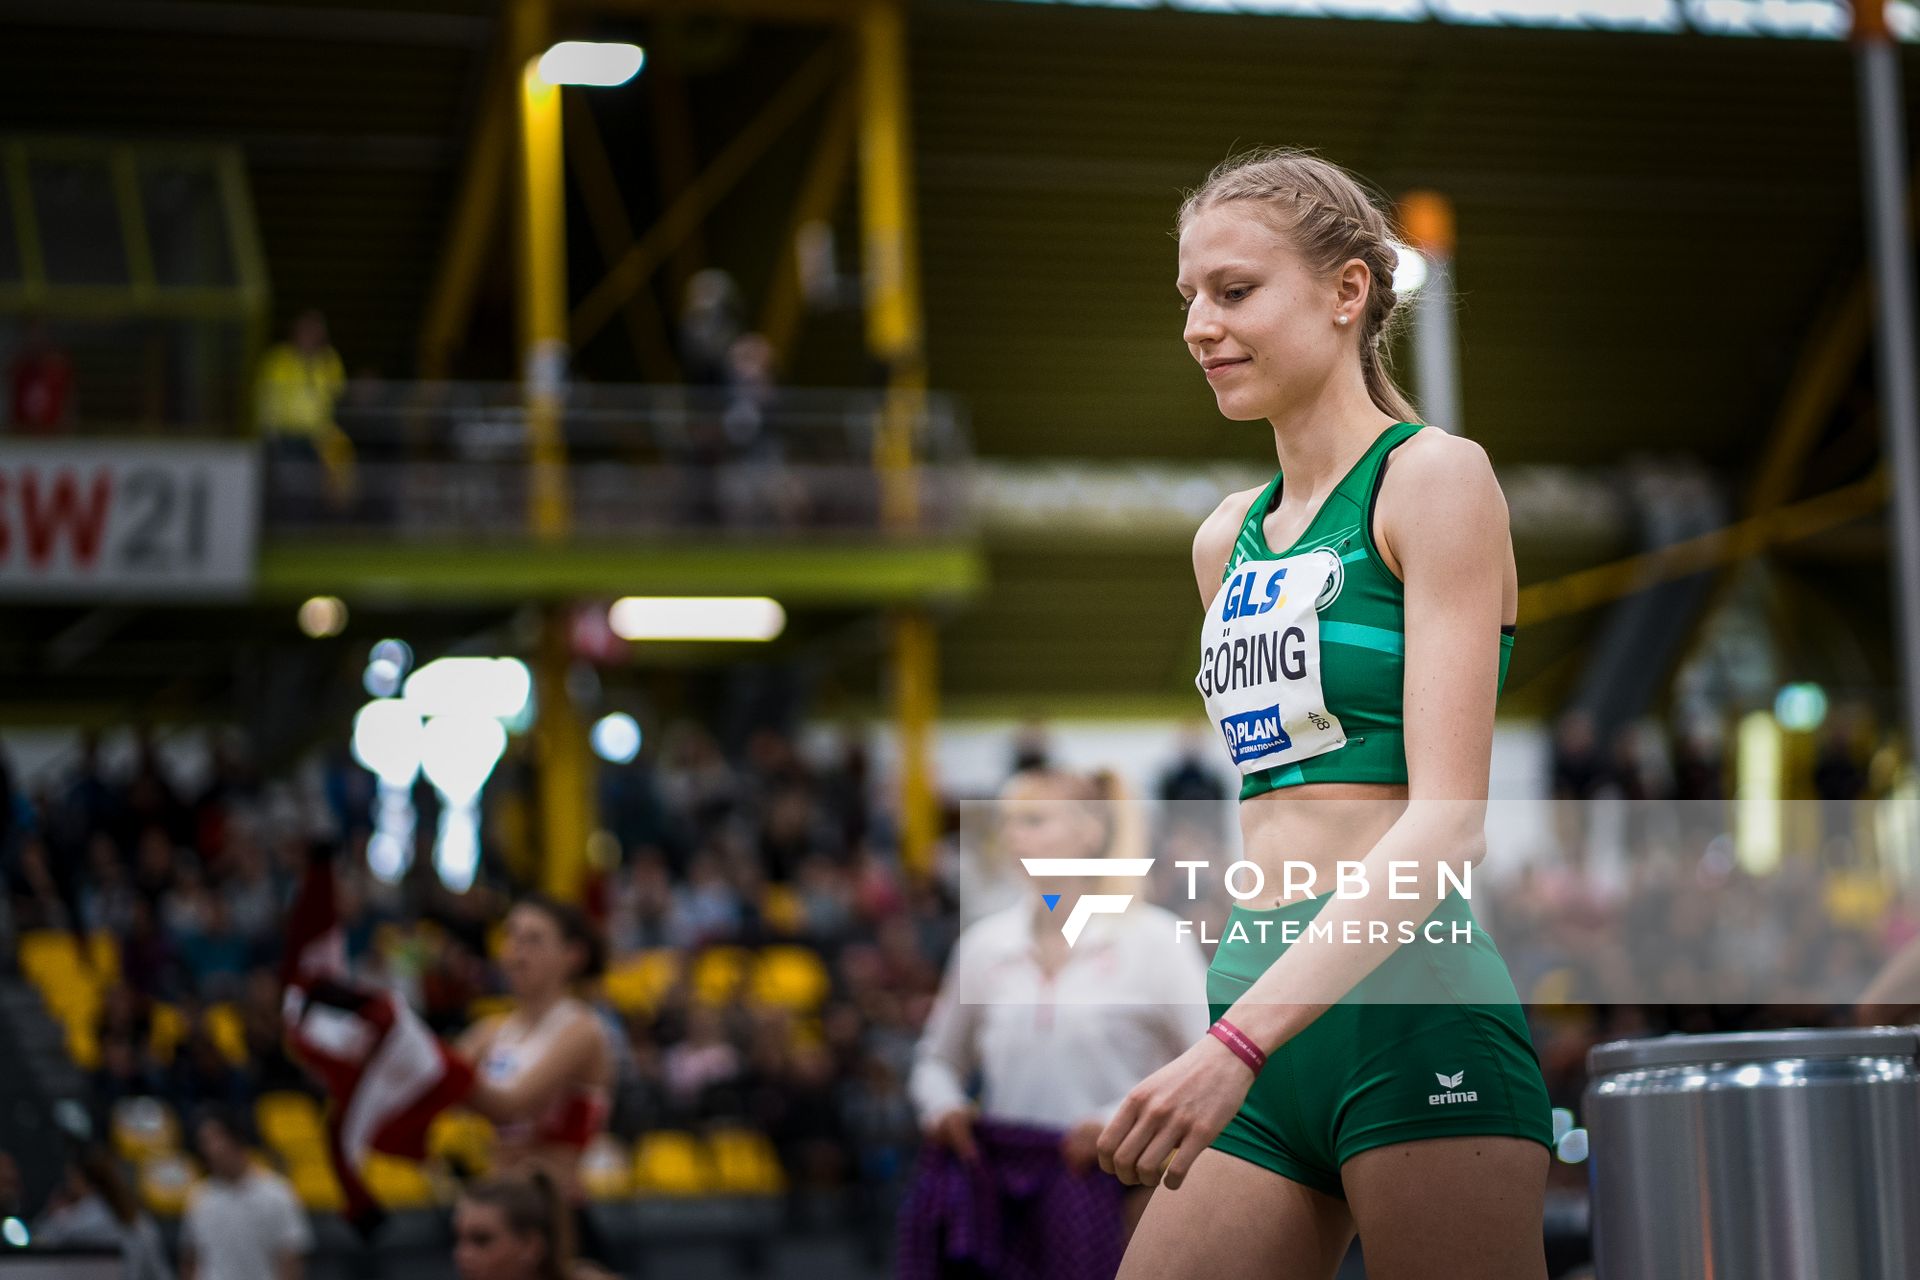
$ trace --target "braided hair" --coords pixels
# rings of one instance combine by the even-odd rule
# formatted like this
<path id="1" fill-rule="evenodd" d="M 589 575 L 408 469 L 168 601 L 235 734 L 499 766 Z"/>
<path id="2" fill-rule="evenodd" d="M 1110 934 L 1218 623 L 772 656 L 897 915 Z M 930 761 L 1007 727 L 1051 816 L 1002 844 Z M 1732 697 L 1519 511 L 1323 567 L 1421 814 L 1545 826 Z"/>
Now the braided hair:
<path id="1" fill-rule="evenodd" d="M 1310 271 L 1329 276 L 1350 260 L 1359 259 L 1367 268 L 1372 280 L 1359 329 L 1359 355 L 1367 391 L 1375 407 L 1401 421 L 1419 422 L 1418 411 L 1388 373 L 1381 348 L 1395 321 L 1398 301 L 1392 282 L 1398 254 L 1389 220 L 1357 178 L 1341 167 L 1297 148 L 1265 148 L 1232 156 L 1214 169 L 1200 187 L 1186 195 L 1177 217 L 1176 236 L 1200 213 L 1230 202 L 1247 202 L 1273 225 L 1301 256 Z"/>

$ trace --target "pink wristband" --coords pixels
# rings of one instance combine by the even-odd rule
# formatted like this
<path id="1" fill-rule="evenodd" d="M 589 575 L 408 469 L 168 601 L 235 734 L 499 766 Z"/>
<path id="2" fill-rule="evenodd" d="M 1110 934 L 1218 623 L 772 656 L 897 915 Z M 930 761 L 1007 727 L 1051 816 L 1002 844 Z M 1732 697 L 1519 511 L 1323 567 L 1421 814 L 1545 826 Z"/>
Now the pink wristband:
<path id="1" fill-rule="evenodd" d="M 1214 1023 L 1207 1029 L 1209 1034 L 1224 1044 L 1257 1075 L 1266 1066 L 1267 1056 L 1248 1036 L 1223 1018 Z"/>

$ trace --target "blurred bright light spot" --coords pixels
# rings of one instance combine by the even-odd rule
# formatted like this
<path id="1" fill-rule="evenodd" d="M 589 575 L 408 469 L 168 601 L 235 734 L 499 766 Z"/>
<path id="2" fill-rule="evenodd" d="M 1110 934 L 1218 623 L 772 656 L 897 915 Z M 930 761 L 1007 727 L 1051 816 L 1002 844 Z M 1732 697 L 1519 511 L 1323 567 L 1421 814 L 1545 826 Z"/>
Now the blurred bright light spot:
<path id="1" fill-rule="evenodd" d="M 1574 1117 L 1572 1111 L 1566 1108 L 1553 1108 L 1551 1114 L 1553 1142 L 1557 1144 L 1566 1134 L 1574 1128 Z"/>
<path id="2" fill-rule="evenodd" d="M 466 713 L 497 719 L 513 719 L 523 711 L 531 694 L 531 677 L 525 663 L 513 658 L 442 658 L 424 665 L 404 681 L 405 701 L 424 717 Z"/>
<path id="3" fill-rule="evenodd" d="M 1395 242 L 1393 246 L 1398 253 L 1392 282 L 1395 293 L 1403 298 L 1415 292 L 1425 284 L 1429 276 L 1429 264 L 1424 256 L 1409 246 Z"/>
<path id="4" fill-rule="evenodd" d="M 1774 706 L 1774 714 L 1782 727 L 1793 732 L 1809 732 L 1819 727 L 1825 720 L 1828 709 L 1828 700 L 1822 686 L 1812 683 L 1796 683 L 1783 686 L 1778 692 Z"/>
<path id="5" fill-rule="evenodd" d="M 363 674 L 363 687 L 368 694 L 376 698 L 389 698 L 399 691 L 401 684 L 401 670 L 396 664 L 386 658 L 376 658 L 368 664 Z"/>
<path id="6" fill-rule="evenodd" d="M 597 756 L 610 763 L 624 765 L 632 762 L 638 754 L 642 741 L 641 729 L 633 716 L 623 712 L 615 712 L 601 718 L 593 725 L 590 738 L 592 748 Z"/>
<path id="7" fill-rule="evenodd" d="M 473 712 L 455 712 L 436 716 L 425 722 L 420 742 L 421 765 L 428 779 L 454 805 L 470 803 L 481 789 L 507 746 L 507 734 L 497 719 Z"/>
<path id="8" fill-rule="evenodd" d="M 471 803 L 463 805 L 450 804 L 443 809 L 434 854 L 435 870 L 443 884 L 452 892 L 464 892 L 472 886 L 478 866 L 480 850 L 476 808 Z"/>
<path id="9" fill-rule="evenodd" d="M 540 57 L 536 68 L 539 78 L 549 84 L 610 87 L 623 84 L 634 77 L 642 67 L 645 57 L 644 50 L 634 44 L 576 41 L 566 41 L 555 44 Z"/>
<path id="10" fill-rule="evenodd" d="M 1779 724 L 1767 711 L 1753 711 L 1742 718 L 1737 728 L 1735 796 L 1735 854 L 1738 864 L 1752 875 L 1765 875 L 1776 869 L 1782 856 L 1783 830 L 1781 803 L 1783 796 L 1783 735 Z"/>
<path id="11" fill-rule="evenodd" d="M 414 657 L 411 647 L 402 640 L 394 638 L 385 638 L 373 645 L 369 653 L 369 661 L 387 661 L 393 663 L 403 674 L 412 668 Z"/>
<path id="12" fill-rule="evenodd" d="M 1564 1163 L 1573 1164 L 1583 1163 L 1589 1156 L 1588 1132 L 1583 1128 L 1574 1128 L 1558 1139 L 1555 1145 L 1556 1156 Z"/>
<path id="13" fill-rule="evenodd" d="M 402 879 L 412 862 L 413 846 L 413 826 L 409 824 L 403 830 L 379 828 L 368 838 L 367 859 L 370 873 L 383 883 L 396 884 Z"/>
<path id="14" fill-rule="evenodd" d="M 423 740 L 421 718 L 415 710 L 402 701 L 382 700 L 366 704 L 355 716 L 350 749 L 356 761 L 390 787 L 403 788 L 411 786 L 422 762 Z"/>
<path id="15" fill-rule="evenodd" d="M 328 596 L 317 596 L 307 600 L 300 606 L 297 614 L 298 624 L 303 633 L 312 639 L 326 638 L 338 635 L 344 630 L 348 617 L 348 611 L 343 601 L 336 597 Z"/>
<path id="16" fill-rule="evenodd" d="M 780 635 L 785 626 L 786 614 L 780 603 L 768 597 L 625 597 L 612 604 L 608 616 L 610 628 L 625 640 L 768 641 Z"/>
<path id="17" fill-rule="evenodd" d="M 8 1245 L 17 1248 L 25 1248 L 29 1242 L 29 1232 L 24 1222 L 17 1217 L 7 1216 L 0 1224 L 0 1234 Z"/>

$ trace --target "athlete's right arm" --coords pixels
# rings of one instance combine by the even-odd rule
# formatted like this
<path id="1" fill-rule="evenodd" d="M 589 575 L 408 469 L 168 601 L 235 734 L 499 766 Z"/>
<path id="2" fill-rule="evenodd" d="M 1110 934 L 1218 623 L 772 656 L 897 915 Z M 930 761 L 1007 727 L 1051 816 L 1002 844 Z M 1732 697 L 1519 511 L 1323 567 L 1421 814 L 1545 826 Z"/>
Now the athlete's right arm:
<path id="1" fill-rule="evenodd" d="M 455 1053 L 470 1065 L 477 1067 L 491 1046 L 492 1040 L 502 1020 L 501 1014 L 494 1014 L 486 1017 L 468 1029 L 460 1038 L 454 1047 Z"/>
<path id="2" fill-rule="evenodd" d="M 1193 545 L 1193 564 L 1203 609 L 1208 607 L 1222 585 L 1226 564 L 1230 557 L 1241 526 L 1253 502 L 1263 489 L 1256 488 L 1229 494 L 1203 522 L 1196 533 Z"/>
<path id="3" fill-rule="evenodd" d="M 917 1045 L 908 1082 L 908 1094 L 927 1138 L 972 1158 L 971 1122 L 975 1109 L 964 1084 L 978 1063 L 978 1007 L 962 999 L 960 976 L 967 962 L 969 940 L 964 934 L 957 944 Z"/>

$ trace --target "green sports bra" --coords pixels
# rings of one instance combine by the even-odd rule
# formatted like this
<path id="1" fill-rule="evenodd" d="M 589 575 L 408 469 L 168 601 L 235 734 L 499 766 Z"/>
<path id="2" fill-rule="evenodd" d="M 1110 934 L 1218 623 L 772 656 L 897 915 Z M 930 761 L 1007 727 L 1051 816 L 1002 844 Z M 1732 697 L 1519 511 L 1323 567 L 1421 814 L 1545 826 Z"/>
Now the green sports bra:
<path id="1" fill-rule="evenodd" d="M 1335 553 L 1342 567 L 1334 597 L 1318 611 L 1322 691 L 1327 709 L 1337 716 L 1347 738 L 1345 747 L 1243 777 L 1240 800 L 1286 787 L 1314 782 L 1407 783 L 1408 776 L 1404 747 L 1404 587 L 1383 562 L 1371 534 L 1373 512 L 1387 455 L 1423 428 L 1420 424 L 1397 423 L 1383 431 L 1321 505 L 1304 532 L 1287 550 L 1275 552 L 1266 543 L 1262 524 L 1279 499 L 1283 477 L 1278 472 L 1248 510 L 1222 575 L 1223 583 L 1244 561 L 1277 559 L 1322 549 Z M 1514 639 L 1513 628 L 1503 625 L 1499 643 L 1499 688 L 1504 689 Z"/>

